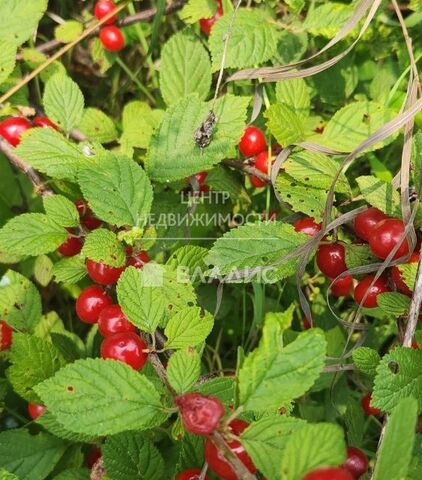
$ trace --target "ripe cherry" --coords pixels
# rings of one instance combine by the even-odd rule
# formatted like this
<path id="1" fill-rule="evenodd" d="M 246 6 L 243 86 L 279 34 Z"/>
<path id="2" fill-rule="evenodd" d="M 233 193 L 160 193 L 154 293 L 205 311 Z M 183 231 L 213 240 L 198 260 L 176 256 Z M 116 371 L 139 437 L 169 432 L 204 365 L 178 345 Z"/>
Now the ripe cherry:
<path id="1" fill-rule="evenodd" d="M 107 306 L 112 304 L 112 299 L 99 285 L 91 285 L 84 289 L 79 296 L 76 302 L 76 312 L 81 321 L 88 323 L 96 323 L 102 310 Z"/>
<path id="2" fill-rule="evenodd" d="M 183 424 L 186 430 L 197 435 L 209 435 L 214 432 L 219 424 L 221 418 L 224 414 L 225 410 L 223 405 L 218 398 L 211 396 L 206 396 L 199 393 L 188 393 L 174 398 L 174 402 L 179 408 Z"/>
<path id="3" fill-rule="evenodd" d="M 28 411 L 29 416 L 34 420 L 35 420 L 39 417 L 46 411 L 46 407 L 44 405 L 33 403 L 28 403 L 27 409 Z"/>
<path id="4" fill-rule="evenodd" d="M 60 254 L 67 257 L 71 257 L 77 255 L 81 250 L 83 245 L 82 240 L 76 237 L 69 236 L 57 249 Z"/>
<path id="5" fill-rule="evenodd" d="M 331 292 L 334 296 L 339 297 L 346 296 L 352 292 L 353 290 L 353 277 L 350 275 L 348 275 L 343 278 L 337 280 L 331 287 Z"/>
<path id="6" fill-rule="evenodd" d="M 208 175 L 208 172 L 206 171 L 202 171 L 194 175 L 195 178 L 199 185 L 203 185 Z M 188 183 L 190 183 L 190 177 L 185 177 L 185 181 Z"/>
<path id="7" fill-rule="evenodd" d="M 99 37 L 101 42 L 105 49 L 113 52 L 117 52 L 123 49 L 125 45 L 125 40 L 123 35 L 120 29 L 114 25 L 110 25 L 102 28 L 99 33 Z"/>
<path id="8" fill-rule="evenodd" d="M 223 14 L 223 8 L 221 4 L 221 0 L 217 0 L 217 9 L 215 14 L 211 17 L 207 18 L 203 18 L 199 20 L 199 24 L 201 29 L 205 34 L 209 35 L 212 29 L 212 28 L 216 22 Z"/>
<path id="9" fill-rule="evenodd" d="M 89 469 L 93 469 L 92 468 L 102 455 L 100 448 L 96 447 L 95 447 L 91 449 L 86 458 L 86 465 Z"/>
<path id="10" fill-rule="evenodd" d="M 373 230 L 378 223 L 385 219 L 389 217 L 378 209 L 374 207 L 370 207 L 365 210 L 357 215 L 356 216 L 353 223 L 354 229 L 357 236 L 369 242 Z"/>
<path id="11" fill-rule="evenodd" d="M 312 326 L 309 320 L 305 317 L 304 316 L 302 323 L 303 321 L 303 328 L 304 330 L 308 330 L 308 329 L 312 328 Z"/>
<path id="12" fill-rule="evenodd" d="M 210 439 L 207 439 L 205 443 L 204 454 L 206 460 L 211 470 L 223 480 L 239 480 L 235 472 L 225 458 L 223 453 L 218 449 Z M 240 442 L 236 440 L 233 440 L 227 443 L 229 447 L 232 451 L 252 474 L 255 474 L 257 470 L 251 459 L 245 449 Z M 231 431 L 234 435 L 238 436 L 250 425 L 246 422 L 239 419 L 235 419 L 230 422 L 229 426 Z"/>
<path id="13" fill-rule="evenodd" d="M 321 223 L 316 223 L 314 219 L 311 217 L 304 217 L 304 218 L 297 220 L 293 225 L 296 232 L 304 233 L 305 234 L 311 237 L 315 236 L 318 232 L 320 232 L 322 226 Z"/>
<path id="14" fill-rule="evenodd" d="M 34 126 L 44 128 L 52 128 L 59 131 L 59 127 L 48 118 L 49 117 L 43 116 L 37 116 L 32 119 Z"/>
<path id="15" fill-rule="evenodd" d="M 356 302 L 366 308 L 374 308 L 378 306 L 377 301 L 377 296 L 381 293 L 392 291 L 391 290 L 388 285 L 388 281 L 386 277 L 382 276 L 377 279 L 371 287 L 370 286 L 374 278 L 374 275 L 369 275 L 359 282 L 355 288 L 354 294 L 354 298 Z M 363 304 L 362 301 L 367 291 L 369 291 Z"/>
<path id="16" fill-rule="evenodd" d="M 259 188 L 263 187 L 266 185 L 266 181 L 259 178 L 253 175 L 249 175 L 249 178 L 251 183 L 254 187 Z"/>
<path id="17" fill-rule="evenodd" d="M 269 157 L 267 149 L 257 154 L 255 158 L 254 165 L 257 169 L 266 174 L 269 174 L 268 167 L 269 169 L 268 161 Z M 272 161 L 270 158 L 270 163 L 271 165 Z"/>
<path id="18" fill-rule="evenodd" d="M 1 345 L 0 350 L 3 351 L 10 348 L 12 341 L 13 330 L 5 321 L 1 320 L 0 321 L 0 329 Z"/>
<path id="19" fill-rule="evenodd" d="M 370 393 L 367 393 L 361 400 L 361 405 L 364 411 L 367 415 L 379 415 L 381 412 L 381 410 L 375 407 L 371 407 L 371 402 L 372 398 Z"/>
<path id="20" fill-rule="evenodd" d="M 141 250 L 129 259 L 128 264 L 129 265 L 133 266 L 139 269 L 143 269 L 145 263 L 149 263 L 151 260 L 147 252 L 143 250 Z"/>
<path id="21" fill-rule="evenodd" d="M 343 243 L 335 242 L 337 243 L 321 244 L 318 248 L 316 258 L 317 264 L 322 273 L 323 273 L 330 278 L 334 278 L 342 273 L 348 269 L 345 262 L 345 249 Z"/>
<path id="22" fill-rule="evenodd" d="M 394 283 L 399 291 L 407 295 L 412 295 L 413 291 L 407 286 L 402 276 L 399 266 L 394 265 L 391 269 L 391 276 Z M 410 258 L 406 264 L 413 263 L 418 263 L 420 255 L 419 252 L 413 252 Z"/>
<path id="23" fill-rule="evenodd" d="M 147 344 L 136 334 L 132 332 L 124 332 L 115 334 L 104 339 L 101 345 L 101 357 L 104 359 L 112 359 L 120 361 L 127 364 L 137 371 L 142 368 L 147 360 L 148 354 L 145 350 L 147 349 Z"/>
<path id="24" fill-rule="evenodd" d="M 346 470 L 340 467 L 325 467 L 318 469 L 308 473 L 308 474 L 303 477 L 303 480 L 354 480 L 351 474 Z"/>
<path id="25" fill-rule="evenodd" d="M 92 215 L 88 215 L 83 218 L 82 217 L 81 223 L 89 230 L 93 230 L 98 228 L 102 225 L 102 221 L 98 219 L 98 218 Z"/>
<path id="26" fill-rule="evenodd" d="M 98 321 L 98 325 L 100 333 L 105 337 L 113 335 L 117 333 L 130 332 L 136 332 L 136 327 L 132 324 L 131 324 L 122 311 L 120 305 L 109 305 L 102 310 L 99 316 Z"/>
<path id="27" fill-rule="evenodd" d="M 198 480 L 199 478 L 201 473 L 201 469 L 196 468 L 192 468 L 184 471 L 178 474 L 175 478 L 175 480 Z M 209 480 L 208 474 L 204 476 L 205 480 Z"/>
<path id="28" fill-rule="evenodd" d="M 252 126 L 248 126 L 245 130 L 239 144 L 239 149 L 242 154 L 247 157 L 254 156 L 267 149 L 267 145 L 265 136 L 262 130 L 256 127 Z"/>
<path id="29" fill-rule="evenodd" d="M 364 452 L 357 448 L 353 447 L 347 447 L 347 457 L 345 463 L 341 466 L 350 473 L 356 480 L 360 478 L 363 474 L 367 472 L 369 464 L 368 463 L 368 459 Z"/>
<path id="30" fill-rule="evenodd" d="M 10 144 L 15 147 L 19 144 L 21 139 L 21 135 L 26 131 L 32 128 L 32 124 L 26 118 L 20 117 L 11 117 L 0 122 L 0 135 Z"/>
<path id="31" fill-rule="evenodd" d="M 399 242 L 401 236 L 404 234 L 405 228 L 403 223 L 400 219 L 388 218 L 379 222 L 372 231 L 369 241 L 369 245 L 372 252 L 379 258 L 385 259 Z M 395 254 L 394 254 L 393 259 L 399 258 L 409 253 L 409 246 L 406 238 L 404 238 Z"/>
<path id="32" fill-rule="evenodd" d="M 86 262 L 87 271 L 89 276 L 94 282 L 105 285 L 111 285 L 116 284 L 121 274 L 125 270 L 126 266 L 118 267 L 113 267 L 100 262 L 98 262 L 88 259 Z"/>
<path id="33" fill-rule="evenodd" d="M 94 14 L 97 19 L 100 20 L 110 13 L 114 11 L 116 7 L 115 6 L 114 2 L 110 0 L 99 0 L 96 4 L 94 8 Z M 113 16 L 103 24 L 108 25 L 109 25 L 113 23 L 117 20 L 117 16 L 113 15 Z"/>

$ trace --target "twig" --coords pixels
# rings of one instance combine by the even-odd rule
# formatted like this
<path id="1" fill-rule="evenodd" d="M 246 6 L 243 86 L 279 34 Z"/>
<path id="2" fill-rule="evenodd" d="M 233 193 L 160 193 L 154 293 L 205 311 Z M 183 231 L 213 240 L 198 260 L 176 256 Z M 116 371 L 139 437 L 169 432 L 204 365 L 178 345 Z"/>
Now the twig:
<path id="1" fill-rule="evenodd" d="M 341 371 L 348 371 L 355 370 L 355 368 L 356 368 L 354 364 L 339 364 L 335 365 L 331 365 L 324 367 L 323 372 L 326 373 L 335 373 Z"/>
<path id="2" fill-rule="evenodd" d="M 269 176 L 256 168 L 242 161 L 234 159 L 224 159 L 221 163 L 239 170 L 251 175 L 255 176 L 267 182 L 271 181 L 270 180 Z"/>
<path id="3" fill-rule="evenodd" d="M 170 392 L 173 396 L 177 395 L 176 391 L 173 388 L 170 384 L 167 377 L 166 371 L 157 354 L 150 351 L 149 355 L 149 359 L 155 371 L 159 377 L 160 379 Z"/>

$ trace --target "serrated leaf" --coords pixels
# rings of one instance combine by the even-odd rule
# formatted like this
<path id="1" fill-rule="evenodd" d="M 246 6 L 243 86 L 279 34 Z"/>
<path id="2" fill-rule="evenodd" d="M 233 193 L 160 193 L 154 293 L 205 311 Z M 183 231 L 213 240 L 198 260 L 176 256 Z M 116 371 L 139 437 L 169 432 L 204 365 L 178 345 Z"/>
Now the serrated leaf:
<path id="1" fill-rule="evenodd" d="M 170 318 L 164 332 L 167 338 L 165 346 L 166 348 L 171 349 L 183 348 L 197 345 L 204 341 L 210 333 L 214 324 L 213 316 L 208 311 L 203 311 L 198 307 L 191 307 L 180 311 Z"/>
<path id="2" fill-rule="evenodd" d="M 211 167 L 227 156 L 233 147 L 237 145 L 243 133 L 246 122 L 246 110 L 250 101 L 249 97 L 237 97 L 229 94 L 219 98 L 216 103 L 214 111 L 218 120 L 213 132 L 211 143 L 201 151 L 194 141 L 194 134 L 196 130 L 206 119 L 210 109 L 210 104 L 201 102 L 196 94 L 192 94 L 172 105 L 166 112 L 162 123 L 158 131 L 152 136 L 145 166 L 148 175 L 155 180 L 162 182 L 180 179 Z"/>
<path id="3" fill-rule="evenodd" d="M 378 262 L 379 260 L 372 253 L 368 244 L 361 245 L 357 244 L 345 244 L 345 258 L 346 264 L 349 269 Z"/>
<path id="4" fill-rule="evenodd" d="M 67 231 L 49 219 L 46 215 L 38 213 L 28 213 L 14 217 L 5 224 L 0 231 L 0 250 L 5 250 L 10 254 L 36 256 L 54 251 L 67 237 Z"/>
<path id="5" fill-rule="evenodd" d="M 19 480 L 19 478 L 15 475 L 3 469 L 1 469 L 0 472 L 0 480 Z"/>
<path id="6" fill-rule="evenodd" d="M 126 432 L 108 438 L 102 447 L 102 452 L 104 459 L 106 471 L 114 480 L 131 480 L 135 479 L 142 480 L 159 480 L 163 479 L 164 463 L 162 456 L 158 450 L 145 434 L 134 432 Z"/>
<path id="7" fill-rule="evenodd" d="M 210 18 L 215 14 L 217 6 L 215 0 L 189 0 L 182 9 L 179 14 L 180 18 L 186 23 L 191 24 L 198 22 L 201 18 Z"/>
<path id="8" fill-rule="evenodd" d="M 276 82 L 276 97 L 277 103 L 286 106 L 297 114 L 303 117 L 307 117 L 309 115 L 310 107 L 310 91 L 304 79 L 300 78 Z"/>
<path id="9" fill-rule="evenodd" d="M 103 228 L 99 228 L 89 233 L 86 237 L 81 253 L 84 256 L 97 262 L 101 262 L 114 267 L 120 267 L 126 264 L 126 255 L 124 246 L 122 244 L 117 238 L 116 234 L 109 230 Z"/>
<path id="10" fill-rule="evenodd" d="M 86 468 L 70 468 L 72 469 L 68 469 L 61 471 L 56 477 L 55 475 L 54 480 L 90 480 L 90 472 L 91 471 Z"/>
<path id="11" fill-rule="evenodd" d="M 71 79 L 67 76 L 62 74 L 56 74 L 46 84 L 43 99 L 43 103 L 46 113 L 51 120 L 64 130 L 68 132 L 81 121 L 83 113 L 84 103 L 83 95 L 78 85 Z"/>
<path id="12" fill-rule="evenodd" d="M 290 30 L 284 29 L 279 32 L 278 39 L 277 50 L 272 61 L 273 65 L 287 64 L 295 62 L 301 59 L 304 55 L 307 49 L 308 43 L 308 37 L 306 32 L 293 32 Z"/>
<path id="13" fill-rule="evenodd" d="M 220 399 L 221 402 L 228 406 L 232 405 L 234 401 L 235 393 L 235 381 L 233 377 L 216 377 L 198 386 L 195 390 L 205 395 L 210 395 L 215 396 Z"/>
<path id="14" fill-rule="evenodd" d="M 54 31 L 55 37 L 59 42 L 65 43 L 69 43 L 75 40 L 80 35 L 83 30 L 83 26 L 80 22 L 73 20 L 68 20 L 61 24 L 56 27 Z"/>
<path id="15" fill-rule="evenodd" d="M 1 279 L 0 284 L 0 317 L 4 320 L 11 326 L 18 329 L 33 331 L 37 323 L 40 319 L 42 310 L 40 294 L 34 284 L 21 274 L 12 270 L 8 270 Z"/>
<path id="16" fill-rule="evenodd" d="M 73 284 L 77 282 L 86 276 L 87 272 L 86 271 L 85 262 L 83 258 L 79 256 L 73 256 L 75 257 L 64 258 L 55 263 L 53 267 L 53 273 L 56 282 L 60 282 Z"/>
<path id="17" fill-rule="evenodd" d="M 178 100 L 192 93 L 196 93 L 201 100 L 205 100 L 209 94 L 211 83 L 211 63 L 207 52 L 198 38 L 190 30 L 183 30 L 173 35 L 165 44 L 162 49 L 160 67 L 160 87 L 161 93 L 167 105 L 175 104 Z"/>
<path id="18" fill-rule="evenodd" d="M 398 347 L 386 354 L 378 365 L 372 395 L 371 405 L 388 413 L 392 411 L 404 397 L 412 396 L 418 400 L 419 404 L 419 411 L 422 411 L 422 351 L 402 347 Z"/>
<path id="19" fill-rule="evenodd" d="M 353 10 L 351 6 L 336 2 L 329 2 L 329 3 L 318 6 L 309 10 L 309 12 L 303 24 L 303 28 L 314 35 L 321 35 L 328 38 L 332 38 L 343 26 L 350 18 L 353 14 Z"/>
<path id="20" fill-rule="evenodd" d="M 269 18 L 263 11 L 256 9 L 252 10 L 241 8 L 237 12 L 235 21 L 233 25 L 228 43 L 227 54 L 225 61 L 225 68 L 242 68 L 255 66 L 263 63 L 267 61 L 275 54 L 277 46 L 277 32 L 273 25 L 269 23 Z M 213 71 L 217 71 L 221 66 L 224 44 L 224 36 L 226 35 L 232 16 L 231 11 L 218 20 L 213 27 L 211 33 L 209 40 L 209 46 L 212 57 L 212 65 Z"/>
<path id="21" fill-rule="evenodd" d="M 61 226 L 66 227 L 75 227 L 79 225 L 80 221 L 79 214 L 74 203 L 69 200 L 65 197 L 61 195 L 51 195 L 43 198 L 43 203 L 45 211 L 48 217 L 56 223 Z"/>
<path id="22" fill-rule="evenodd" d="M 46 431 L 59 438 L 66 441 L 75 442 L 82 442 L 86 443 L 90 442 L 96 438 L 94 436 L 78 433 L 73 432 L 63 427 L 57 420 L 49 411 L 45 411 L 41 416 L 36 419 L 36 423 L 42 426 Z"/>
<path id="23" fill-rule="evenodd" d="M 391 182 L 385 182 L 372 176 L 361 176 L 355 179 L 357 182 L 363 197 L 368 203 L 382 211 L 388 215 L 396 217 L 401 217 L 400 196 L 397 190 L 395 190 Z"/>
<path id="24" fill-rule="evenodd" d="M 291 12 L 296 14 L 300 13 L 300 12 L 305 5 L 305 0 L 286 0 L 285 4 L 286 3 L 288 5 Z"/>
<path id="25" fill-rule="evenodd" d="M 373 376 L 376 374 L 376 369 L 381 359 L 381 358 L 377 351 L 371 348 L 367 347 L 360 347 L 355 349 L 352 354 L 353 360 L 358 369 L 364 373 Z"/>
<path id="26" fill-rule="evenodd" d="M 291 435 L 306 424 L 305 420 L 291 417 L 271 416 L 252 423 L 241 435 L 241 441 L 257 468 L 270 480 L 276 479 L 280 478 L 281 465 L 284 451 Z"/>
<path id="27" fill-rule="evenodd" d="M 306 425 L 292 433 L 285 448 L 280 471 L 283 479 L 288 480 L 296 480 L 303 477 L 304 474 L 320 467 L 330 465 L 334 466 L 341 465 L 344 461 L 346 457 L 346 447 L 342 428 L 338 425 L 326 423 Z M 296 454 L 300 450 L 300 455 Z"/>
<path id="28" fill-rule="evenodd" d="M 418 263 L 419 262 L 411 262 L 405 264 L 397 265 L 398 270 L 399 268 L 401 278 L 403 281 L 411 291 L 413 291 L 415 287 L 415 282 L 417 273 Z"/>
<path id="29" fill-rule="evenodd" d="M 303 117 L 290 107 L 285 104 L 273 104 L 265 111 L 264 116 L 267 120 L 267 125 L 270 131 L 274 136 L 279 144 L 285 146 L 299 142 L 305 138 L 304 123 Z"/>
<path id="30" fill-rule="evenodd" d="M 109 143 L 117 139 L 118 134 L 114 123 L 112 119 L 99 109 L 90 107 L 85 109 L 81 120 L 78 126 L 78 128 L 89 140 L 101 143 Z"/>
<path id="31" fill-rule="evenodd" d="M 10 357 L 11 365 L 7 371 L 7 376 L 16 393 L 28 401 L 32 402 L 39 403 L 39 397 L 33 392 L 33 387 L 50 377 L 66 363 L 59 351 L 49 342 L 33 335 L 18 333 L 14 333 Z"/>
<path id="32" fill-rule="evenodd" d="M 34 264 L 34 270 L 33 272 L 35 279 L 41 286 L 46 287 L 50 282 L 52 278 L 53 274 L 53 263 L 50 258 L 46 255 L 42 255 L 37 257 Z"/>
<path id="33" fill-rule="evenodd" d="M 16 61 L 17 46 L 15 42 L 9 41 L 10 40 L 1 39 L 2 48 L 0 52 L 0 84 L 4 82 L 14 70 Z"/>
<path id="34" fill-rule="evenodd" d="M 234 172 L 230 170 L 218 165 L 208 172 L 208 175 L 206 179 L 206 183 L 212 191 L 223 193 L 222 202 L 226 204 L 227 195 L 229 196 L 231 201 L 234 202 L 241 200 L 250 203 L 250 198 L 239 178 Z"/>
<path id="35" fill-rule="evenodd" d="M 178 394 L 187 392 L 195 383 L 199 377 L 200 373 L 200 356 L 196 350 L 192 348 L 188 348 L 185 350 L 180 350 L 173 353 L 170 358 L 166 369 L 169 382 Z"/>
<path id="36" fill-rule="evenodd" d="M 104 74 L 108 71 L 115 62 L 116 54 L 112 52 L 107 51 L 102 44 L 98 37 L 93 37 L 91 45 L 91 50 L 90 52 L 93 60 L 99 67 L 100 73 Z"/>
<path id="37" fill-rule="evenodd" d="M 379 308 L 386 313 L 398 317 L 402 316 L 408 312 L 410 305 L 410 300 L 407 296 L 397 292 L 385 292 L 387 293 L 382 293 L 377 296 L 377 303 Z"/>
<path id="38" fill-rule="evenodd" d="M 159 393 L 154 386 L 144 375 L 140 374 L 127 365 L 118 361 L 98 359 L 78 360 L 57 372 L 55 376 L 39 384 L 35 390 L 47 408 L 65 428 L 72 431 L 94 435 L 111 435 L 131 429 L 143 430 L 161 424 L 167 416 L 162 410 Z"/>
<path id="39" fill-rule="evenodd" d="M 181 247 L 171 254 L 166 263 L 169 266 L 175 270 L 183 268 L 187 271 L 189 276 L 195 275 L 199 271 L 203 272 L 206 266 L 204 260 L 208 252 L 205 248 L 194 245 L 185 245 L 187 246 Z"/>
<path id="40" fill-rule="evenodd" d="M 418 407 L 417 401 L 413 398 L 409 397 L 401 400 L 393 410 L 387 424 L 381 443 L 377 452 L 377 459 L 373 476 L 374 480 L 383 480 L 387 478 L 395 479 L 399 479 L 405 478 L 408 472 L 412 456 L 413 447 L 415 436 L 415 429 L 417 421 Z"/>
<path id="41" fill-rule="evenodd" d="M 67 448 L 68 444 L 46 433 L 42 432 L 36 435 L 32 435 L 25 429 L 6 431 L 0 433 L 0 466 L 13 473 L 21 480 L 44 480 L 54 468 Z"/>
<path id="42" fill-rule="evenodd" d="M 84 162 L 85 158 L 79 150 L 77 146 L 67 140 L 59 133 L 51 128 L 34 128 L 25 133 L 20 144 L 16 149 L 16 154 L 34 168 L 47 175 L 59 179 L 69 179 L 71 180 L 75 178 L 80 164 Z"/>

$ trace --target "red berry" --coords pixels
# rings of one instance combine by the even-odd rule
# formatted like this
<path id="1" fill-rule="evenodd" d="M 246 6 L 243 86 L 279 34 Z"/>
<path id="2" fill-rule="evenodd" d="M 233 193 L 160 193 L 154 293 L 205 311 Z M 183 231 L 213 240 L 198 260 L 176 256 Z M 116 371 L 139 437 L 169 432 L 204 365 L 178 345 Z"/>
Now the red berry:
<path id="1" fill-rule="evenodd" d="M 361 405 L 364 411 L 367 415 L 378 415 L 382 412 L 379 409 L 371 406 L 371 402 L 372 398 L 370 393 L 367 393 L 361 400 Z"/>
<path id="2" fill-rule="evenodd" d="M 57 249 L 60 254 L 67 257 L 71 257 L 77 255 L 81 250 L 83 245 L 81 239 L 80 239 L 76 237 L 69 236 Z"/>
<path id="3" fill-rule="evenodd" d="M 175 404 L 179 407 L 183 424 L 186 430 L 197 435 L 209 435 L 216 430 L 221 418 L 225 412 L 223 404 L 215 397 L 203 395 L 199 393 L 188 393 L 179 396 L 174 399 Z"/>
<path id="4" fill-rule="evenodd" d="M 39 417 L 46 411 L 46 407 L 44 405 L 33 403 L 28 403 L 27 409 L 28 411 L 29 416 L 34 420 L 35 420 Z"/>
<path id="5" fill-rule="evenodd" d="M 3 351 L 10 348 L 12 341 L 13 330 L 5 321 L 1 320 L 0 321 L 0 327 L 1 345 L 0 350 Z"/>
<path id="6" fill-rule="evenodd" d="M 102 225 L 102 221 L 100 220 L 96 217 L 92 215 L 86 215 L 85 217 L 81 219 L 81 223 L 89 230 L 93 230 L 98 228 Z"/>
<path id="7" fill-rule="evenodd" d="M 100 20 L 110 13 L 114 11 L 116 8 L 114 2 L 110 0 L 101 0 L 96 3 L 96 4 L 94 8 L 94 14 L 97 19 Z M 113 23 L 117 20 L 117 18 L 114 14 L 111 18 L 104 23 L 105 25 L 109 25 Z"/>
<path id="8" fill-rule="evenodd" d="M 209 35 L 212 29 L 212 28 L 216 22 L 223 14 L 223 8 L 221 4 L 221 0 L 217 0 L 217 9 L 215 14 L 211 17 L 207 18 L 203 18 L 199 20 L 199 24 L 201 29 L 205 34 Z"/>
<path id="9" fill-rule="evenodd" d="M 350 473 L 356 480 L 360 478 L 363 474 L 367 472 L 368 468 L 368 459 L 364 452 L 357 448 L 353 447 L 347 447 L 347 457 L 345 463 L 341 466 Z"/>
<path id="10" fill-rule="evenodd" d="M 235 472 L 225 458 L 223 453 L 219 450 L 210 439 L 207 439 L 205 443 L 204 454 L 206 460 L 211 470 L 223 480 L 239 480 Z M 255 474 L 257 470 L 248 454 L 240 442 L 236 440 L 234 440 L 227 443 L 232 451 L 252 474 Z M 237 436 L 241 434 L 249 425 L 247 422 L 239 419 L 235 419 L 230 422 L 229 426 L 233 434 Z"/>
<path id="11" fill-rule="evenodd" d="M 117 52 L 123 49 L 125 45 L 125 40 L 123 35 L 121 31 L 118 27 L 112 25 L 108 26 L 102 28 L 99 33 L 99 37 L 105 49 L 113 52 Z"/>
<path id="12" fill-rule="evenodd" d="M 339 297 L 346 296 L 353 291 L 353 277 L 350 275 L 348 275 L 343 278 L 337 280 L 331 287 L 331 292 L 334 296 Z"/>
<path id="13" fill-rule="evenodd" d="M 142 368 L 147 360 L 148 354 L 145 350 L 147 349 L 147 344 L 136 334 L 132 332 L 124 332 L 115 334 L 104 339 L 101 345 L 101 357 L 104 359 L 114 359 L 130 365 L 133 369 L 138 370 Z"/>
<path id="14" fill-rule="evenodd" d="M 76 313 L 81 320 L 87 323 L 96 323 L 102 310 L 107 306 L 112 304 L 112 299 L 99 285 L 91 285 L 84 289 L 79 296 L 76 302 Z"/>
<path id="15" fill-rule="evenodd" d="M 111 285 L 116 284 L 122 272 L 125 270 L 126 266 L 120 267 L 113 267 L 100 262 L 96 262 L 90 259 L 87 259 L 86 264 L 88 274 L 93 281 L 97 283 L 107 285 Z"/>
<path id="16" fill-rule="evenodd" d="M 267 145 L 265 136 L 262 130 L 256 127 L 252 126 L 248 126 L 245 130 L 239 144 L 239 149 L 242 154 L 247 157 L 254 156 L 267 149 Z"/>
<path id="17" fill-rule="evenodd" d="M 388 287 L 388 282 L 386 277 L 382 276 L 377 279 L 371 287 L 370 286 L 374 278 L 374 275 L 369 275 L 359 282 L 355 288 L 354 294 L 354 298 L 356 302 L 366 308 L 374 308 L 378 306 L 377 301 L 377 296 L 381 293 L 388 292 L 392 290 Z M 362 303 L 363 298 L 368 290 L 369 291 L 364 302 Z"/>
<path id="18" fill-rule="evenodd" d="M 99 316 L 98 320 L 98 324 L 99 330 L 103 336 L 107 337 L 113 335 L 117 333 L 130 332 L 136 332 L 136 327 L 132 324 L 131 324 L 122 311 L 121 307 L 118 305 L 109 305 L 102 310 Z"/>
<path id="19" fill-rule="evenodd" d="M 313 471 L 308 473 L 302 480 L 354 480 L 350 473 L 346 470 L 340 467 L 325 467 Z"/>
<path id="20" fill-rule="evenodd" d="M 151 259 L 150 258 L 147 252 L 143 250 L 140 251 L 129 258 L 128 265 L 129 265 L 133 266 L 139 269 L 142 269 L 145 263 L 149 263 Z M 131 250 L 128 251 L 129 255 L 133 255 L 132 254 Z"/>
<path id="21" fill-rule="evenodd" d="M 32 128 L 32 124 L 25 118 L 21 117 L 11 117 L 0 122 L 0 135 L 11 145 L 16 147 L 20 143 L 21 135 L 26 131 L 31 128 Z"/>
<path id="22" fill-rule="evenodd" d="M 312 217 L 305 217 L 301 219 L 300 219 L 293 224 L 295 231 L 298 232 L 303 233 L 311 237 L 315 236 L 320 231 L 322 227 L 322 223 L 316 223 Z"/>
<path id="23" fill-rule="evenodd" d="M 100 448 L 95 447 L 90 450 L 90 451 L 87 456 L 86 461 L 86 465 L 90 470 L 94 465 L 97 461 L 98 461 L 102 454 Z"/>
<path id="24" fill-rule="evenodd" d="M 52 128 L 59 131 L 59 127 L 48 118 L 49 117 L 43 116 L 37 116 L 32 119 L 33 124 L 37 127 L 46 128 Z"/>
<path id="25" fill-rule="evenodd" d="M 413 349 L 419 349 L 419 345 L 417 341 L 416 340 L 412 340 L 411 347 Z"/>
<path id="26" fill-rule="evenodd" d="M 306 330 L 312 328 L 312 326 L 309 320 L 305 317 L 303 319 L 303 328 Z"/>
<path id="27" fill-rule="evenodd" d="M 369 243 L 370 248 L 375 255 L 380 258 L 385 259 L 399 242 L 401 236 L 404 234 L 405 228 L 403 223 L 400 219 L 388 218 L 377 223 L 370 236 Z M 409 245 L 405 237 L 392 259 L 399 258 L 409 253 Z"/>
<path id="28" fill-rule="evenodd" d="M 254 165 L 257 169 L 266 174 L 269 174 L 268 169 L 269 168 L 268 163 L 268 159 L 269 155 L 267 150 L 265 150 L 256 155 L 254 163 Z M 271 165 L 271 161 L 270 159 L 270 163 Z"/>
<path id="29" fill-rule="evenodd" d="M 201 469 L 193 468 L 184 471 L 178 474 L 175 478 L 175 480 L 198 480 L 201 473 Z M 205 480 L 209 480 L 209 476 L 205 475 Z"/>
<path id="30" fill-rule="evenodd" d="M 208 172 L 206 171 L 202 171 L 194 175 L 199 185 L 205 184 L 204 183 L 208 175 Z M 185 181 L 188 183 L 190 183 L 190 177 L 185 177 Z"/>
<path id="31" fill-rule="evenodd" d="M 86 203 L 82 200 L 76 200 L 74 203 L 81 219 L 83 217 L 86 215 L 92 214 L 92 212 L 91 210 Z"/>
<path id="32" fill-rule="evenodd" d="M 338 243 L 321 244 L 318 248 L 317 252 L 316 257 L 317 264 L 322 273 L 323 273 L 330 278 L 335 278 L 342 273 L 348 269 L 345 262 L 345 249 L 343 244 L 336 242 Z"/>
<path id="33" fill-rule="evenodd" d="M 259 178 L 253 175 L 249 175 L 249 178 L 251 183 L 254 187 L 259 188 L 263 187 L 266 185 L 266 181 Z"/>
<path id="34" fill-rule="evenodd" d="M 377 224 L 382 220 L 388 218 L 386 214 L 374 207 L 370 207 L 365 210 L 357 215 L 356 216 L 353 223 L 355 232 L 357 236 L 369 242 L 373 230 Z"/>
<path id="35" fill-rule="evenodd" d="M 398 290 L 407 295 L 412 295 L 413 291 L 407 286 L 403 279 L 402 274 L 398 266 L 393 266 L 391 269 L 391 275 L 392 279 Z M 419 256 L 420 256 L 418 252 L 413 252 L 410 258 L 406 264 L 419 262 Z"/>

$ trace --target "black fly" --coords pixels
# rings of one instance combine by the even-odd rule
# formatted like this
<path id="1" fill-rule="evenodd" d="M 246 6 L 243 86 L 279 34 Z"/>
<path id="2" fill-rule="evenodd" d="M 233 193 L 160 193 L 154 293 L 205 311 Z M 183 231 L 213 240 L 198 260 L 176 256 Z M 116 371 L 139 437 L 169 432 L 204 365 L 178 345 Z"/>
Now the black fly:
<path id="1" fill-rule="evenodd" d="M 211 110 L 210 110 L 207 117 L 200 127 L 195 131 L 194 138 L 196 143 L 201 150 L 208 146 L 210 144 L 213 133 L 217 120 L 215 113 Z"/>

